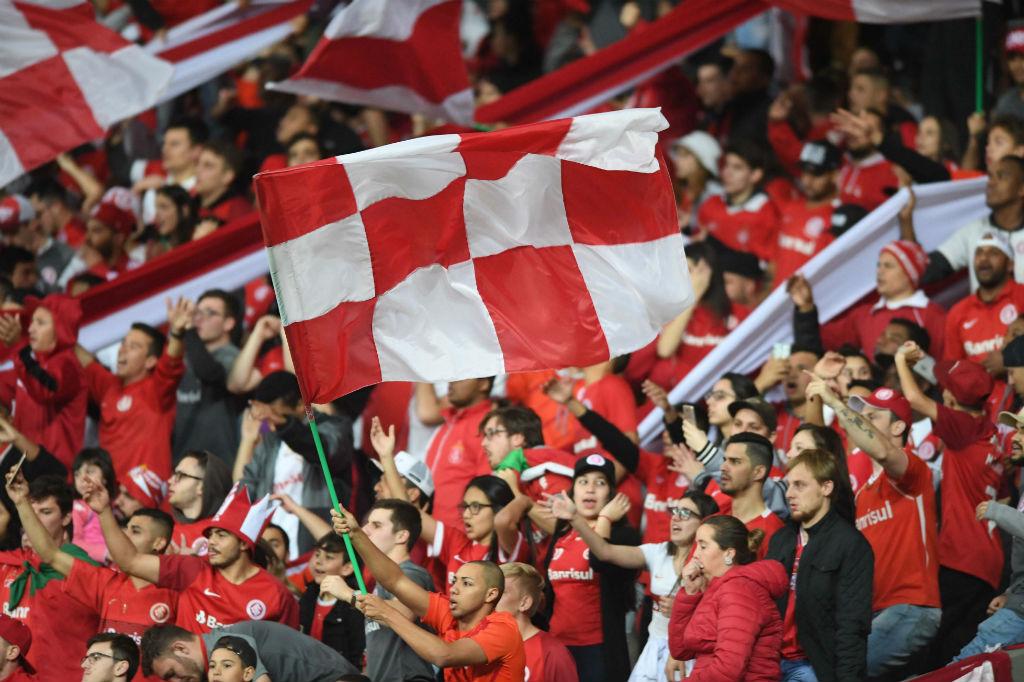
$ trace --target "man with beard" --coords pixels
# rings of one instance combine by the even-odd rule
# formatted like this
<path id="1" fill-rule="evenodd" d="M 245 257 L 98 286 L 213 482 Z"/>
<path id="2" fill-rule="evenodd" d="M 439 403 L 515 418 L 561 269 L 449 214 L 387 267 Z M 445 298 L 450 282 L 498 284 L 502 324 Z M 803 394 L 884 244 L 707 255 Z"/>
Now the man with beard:
<path id="1" fill-rule="evenodd" d="M 785 523 L 765 505 L 763 497 L 763 486 L 769 475 L 774 458 L 772 443 L 766 438 L 751 431 L 734 435 L 727 441 L 721 468 L 720 489 L 732 498 L 731 515 L 743 522 L 749 531 L 760 530 L 764 535 L 757 550 L 758 559 L 764 558 L 772 535 Z"/>
<path id="2" fill-rule="evenodd" d="M 255 682 L 285 682 L 290 680 L 306 682 L 334 682 L 343 676 L 359 672 L 341 654 L 314 639 L 280 623 L 251 621 L 217 628 L 203 634 L 196 634 L 174 625 L 155 626 L 146 632 L 141 642 L 141 669 L 143 674 L 180 682 L 206 682 L 209 668 L 209 656 L 221 638 L 227 636 L 238 637 L 248 642 L 257 655 Z"/>
<path id="3" fill-rule="evenodd" d="M 966 358 L 985 365 L 988 370 L 1001 370 L 1003 365 L 999 356 L 1008 327 L 1024 309 L 1024 286 L 1013 281 L 1013 252 L 1008 242 L 1002 234 L 992 231 L 984 234 L 974 246 L 973 268 L 979 285 L 973 294 L 959 301 L 951 308 L 947 317 L 944 359 L 956 360 Z"/>
<path id="4" fill-rule="evenodd" d="M 108 279 L 113 279 L 123 272 L 137 266 L 137 262 L 131 261 L 124 245 L 137 226 L 137 219 L 133 207 L 134 199 L 129 190 L 122 187 L 113 187 L 107 191 L 87 222 L 85 241 L 86 248 L 84 267 L 78 265 L 78 257 L 69 264 L 61 276 L 61 285 L 65 284 L 70 277 L 85 269 L 89 272 Z"/>
<path id="5" fill-rule="evenodd" d="M 889 198 L 889 191 L 899 187 L 899 181 L 893 170 L 893 165 L 878 150 L 873 143 L 868 129 L 857 129 L 846 131 L 846 142 L 847 156 L 839 174 L 839 200 L 845 204 L 855 204 L 870 212 Z M 884 129 L 884 117 L 876 110 L 867 110 L 866 115 L 871 118 L 874 125 Z"/>
<path id="6" fill-rule="evenodd" d="M 1011 574 L 1008 588 L 990 601 L 987 610 L 989 617 L 980 624 L 976 636 L 960 651 L 955 660 L 1024 642 L 1024 494 L 1016 508 L 994 501 L 983 501 L 975 508 L 978 521 L 988 520 L 1012 536 Z M 1024 409 L 1016 413 L 1004 412 L 999 415 L 999 424 L 1015 429 L 1011 444 L 1010 463 L 1018 467 L 1024 465 Z"/>

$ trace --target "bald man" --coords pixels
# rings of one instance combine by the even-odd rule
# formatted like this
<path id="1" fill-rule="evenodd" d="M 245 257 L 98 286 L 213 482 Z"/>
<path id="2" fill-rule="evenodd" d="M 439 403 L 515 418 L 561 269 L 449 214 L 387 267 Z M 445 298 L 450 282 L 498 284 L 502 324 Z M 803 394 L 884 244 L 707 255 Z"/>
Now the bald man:
<path id="1" fill-rule="evenodd" d="M 504 574 L 495 563 L 484 561 L 468 562 L 459 568 L 447 596 L 427 591 L 406 576 L 397 564 L 375 546 L 347 511 L 342 514 L 332 510 L 334 530 L 340 534 L 349 534 L 353 545 L 378 583 L 396 597 L 397 604 L 373 595 L 356 594 L 352 596 L 353 605 L 367 617 L 388 627 L 426 661 L 445 670 L 445 680 L 466 679 L 466 672 L 456 669 L 469 668 L 470 679 L 483 678 L 503 682 L 525 679 L 525 653 L 522 638 L 515 618 L 510 613 L 494 612 L 505 588 Z M 406 608 L 439 634 L 434 635 L 420 627 L 403 612 Z"/>

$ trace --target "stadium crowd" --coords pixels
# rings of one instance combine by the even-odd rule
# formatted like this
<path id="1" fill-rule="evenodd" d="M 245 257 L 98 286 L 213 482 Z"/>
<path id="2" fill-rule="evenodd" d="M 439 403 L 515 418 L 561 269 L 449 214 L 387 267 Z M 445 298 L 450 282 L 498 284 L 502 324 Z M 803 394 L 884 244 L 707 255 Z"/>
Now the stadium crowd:
<path id="1" fill-rule="evenodd" d="M 0 200 L 0 475 L 0 680 L 409 681 L 652 682 L 666 680 L 895 681 L 1024 640 L 1024 28 L 1016 23 L 1017 3 L 989 7 L 991 107 L 973 113 L 970 62 L 933 58 L 936 48 L 956 54 L 974 38 L 972 21 L 882 28 L 815 20 L 781 51 L 775 43 L 784 15 L 775 9 L 598 109 L 661 105 L 671 125 L 660 140 L 673 177 L 696 302 L 644 349 L 597 365 L 430 384 L 382 383 L 321 406 L 304 404 L 269 279 L 166 303 L 166 327 L 132 323 L 108 365 L 78 343 L 82 294 L 253 213 L 252 175 L 397 141 L 432 129 L 424 118 L 296 97 L 264 88 L 298 69 L 337 3 L 316 3 L 288 38 L 253 61 L 133 119 L 11 184 Z M 467 0 L 490 27 L 468 60 L 479 104 L 639 30 L 675 2 Z M 813 289 L 801 267 L 903 186 L 985 176 L 988 216 L 966 225 L 930 254 L 917 243 L 913 193 L 900 215 L 900 232 L 878 253 L 874 293 L 834 320 L 820 322 Z M 793 302 L 793 342 L 763 349 L 764 366 L 751 377 L 722 366 L 713 388 L 700 401 L 671 405 L 667 393 L 776 287 L 784 284 Z M 151 37 L 219 2 L 95 1 L 98 16 L 117 11 Z M 663 443 L 649 450 L 638 439 L 638 421 L 655 407 L 663 410 Z M 931 298 L 967 280 L 970 290 L 949 306 Z M 316 415 L 325 463 L 305 420 L 310 408 Z M 324 468 L 344 508 L 334 511 Z M 359 576 L 349 559 L 345 534 L 359 558 Z"/>

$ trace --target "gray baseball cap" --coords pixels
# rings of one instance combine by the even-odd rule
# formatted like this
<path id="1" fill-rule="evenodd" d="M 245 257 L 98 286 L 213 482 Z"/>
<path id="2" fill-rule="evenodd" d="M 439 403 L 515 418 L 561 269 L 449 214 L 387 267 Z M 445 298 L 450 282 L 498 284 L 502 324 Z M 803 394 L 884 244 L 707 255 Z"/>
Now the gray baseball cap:
<path id="1" fill-rule="evenodd" d="M 394 455 L 395 464 L 399 474 L 419 489 L 428 497 L 433 495 L 435 488 L 431 473 L 424 460 L 405 451 L 401 451 Z M 376 459 L 370 459 L 378 469 L 383 470 L 383 465 Z"/>

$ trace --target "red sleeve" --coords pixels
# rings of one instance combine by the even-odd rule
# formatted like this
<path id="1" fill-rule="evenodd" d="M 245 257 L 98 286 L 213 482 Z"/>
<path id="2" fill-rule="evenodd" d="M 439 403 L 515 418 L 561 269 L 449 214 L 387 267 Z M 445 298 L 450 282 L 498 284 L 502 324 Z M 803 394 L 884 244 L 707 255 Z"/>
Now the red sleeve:
<path id="1" fill-rule="evenodd" d="M 300 626 L 299 619 L 299 609 L 297 601 L 282 585 L 280 589 L 281 595 L 281 612 L 278 621 L 294 629 L 298 630 Z"/>
<path id="2" fill-rule="evenodd" d="M 156 586 L 176 590 L 183 590 L 189 587 L 199 576 L 208 564 L 205 558 L 192 555 L 165 555 L 159 557 L 160 565 L 159 578 Z"/>
<path id="3" fill-rule="evenodd" d="M 943 354 L 939 356 L 935 352 L 931 353 L 933 357 L 941 357 L 946 360 L 957 360 L 965 358 L 963 342 L 960 336 L 960 324 L 962 316 L 960 312 L 963 308 L 958 304 L 951 309 L 945 320 Z"/>
<path id="4" fill-rule="evenodd" d="M 932 480 L 931 471 L 927 464 L 917 456 L 912 454 L 907 454 L 908 464 L 903 476 L 898 481 L 894 481 L 895 485 L 902 491 L 910 495 L 916 495 L 921 494 L 932 487 Z"/>
<path id="5" fill-rule="evenodd" d="M 61 583 L 62 589 L 71 597 L 85 606 L 92 609 L 97 613 L 100 613 L 106 600 L 105 595 L 105 589 L 116 574 L 110 569 L 104 567 L 94 566 L 85 561 L 75 559 L 72 563 L 72 570 Z"/>
<path id="6" fill-rule="evenodd" d="M 551 636 L 548 640 L 549 645 L 545 645 L 543 662 L 545 678 L 551 680 L 561 682 L 578 682 L 578 672 L 574 660 L 566 647 Z"/>
<path id="7" fill-rule="evenodd" d="M 671 610 L 669 628 L 669 650 L 672 657 L 678 660 L 688 660 L 694 658 L 695 653 L 687 649 L 684 644 L 685 631 L 696 609 L 699 605 L 703 597 L 703 592 L 691 595 L 680 589 L 677 594 Z"/>
<path id="8" fill-rule="evenodd" d="M 787 173 L 797 178 L 800 174 L 799 160 L 803 144 L 787 121 L 773 121 L 769 120 L 767 127 L 767 133 L 769 142 L 777 157 Z"/>
<path id="9" fill-rule="evenodd" d="M 965 412 L 951 409 L 938 402 L 937 406 L 937 417 L 933 426 L 933 433 L 941 439 L 948 448 L 957 449 L 962 449 L 976 442 L 979 436 L 979 430 L 975 418 Z"/>
<path id="10" fill-rule="evenodd" d="M 522 640 L 517 624 L 510 614 L 504 613 L 494 613 L 486 617 L 477 631 L 468 638 L 477 643 L 485 653 L 488 663 L 498 661 L 514 652 L 517 645 L 522 646 Z"/>
<path id="11" fill-rule="evenodd" d="M 85 379 L 90 400 L 97 404 L 101 403 L 106 393 L 119 387 L 120 382 L 110 371 L 97 361 L 93 361 L 84 368 L 83 372 Z"/>
<path id="12" fill-rule="evenodd" d="M 752 600 L 745 594 L 743 580 L 734 580 L 721 586 L 717 595 L 716 634 L 715 647 L 711 656 L 712 662 L 688 678 L 700 682 L 725 682 L 741 679 L 749 661 L 760 627 L 761 619 L 751 615 Z"/>
<path id="13" fill-rule="evenodd" d="M 433 592 L 429 594 L 429 603 L 428 610 L 422 621 L 426 625 L 430 627 L 444 640 L 444 633 L 452 629 L 454 625 L 454 619 L 451 613 L 450 606 L 443 596 L 437 593 Z"/>
<path id="14" fill-rule="evenodd" d="M 161 355 L 151 376 L 159 398 L 161 407 L 168 410 L 176 405 L 177 397 L 176 393 L 178 385 L 185 371 L 185 366 L 181 357 L 171 357 L 166 352 Z"/>

